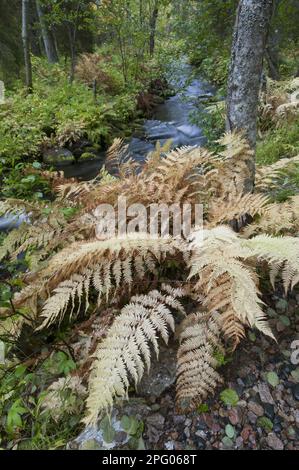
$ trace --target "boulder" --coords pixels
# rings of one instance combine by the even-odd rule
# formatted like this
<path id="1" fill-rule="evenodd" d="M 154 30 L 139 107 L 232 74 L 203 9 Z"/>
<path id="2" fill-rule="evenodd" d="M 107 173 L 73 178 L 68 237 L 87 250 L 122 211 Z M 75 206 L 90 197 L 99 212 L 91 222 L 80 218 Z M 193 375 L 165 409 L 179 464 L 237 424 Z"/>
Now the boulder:
<path id="1" fill-rule="evenodd" d="M 44 151 L 43 156 L 43 162 L 49 165 L 54 165 L 68 164 L 75 161 L 75 160 L 74 156 L 70 150 L 64 148 L 56 147 L 57 148 L 48 149 Z"/>
<path id="2" fill-rule="evenodd" d="M 177 343 L 173 341 L 167 346 L 161 344 L 160 347 L 159 357 L 158 359 L 153 356 L 149 374 L 145 374 L 137 390 L 138 395 L 144 397 L 158 397 L 172 385 L 175 383 L 176 377 L 176 363 L 177 365 L 176 357 L 178 345 Z"/>

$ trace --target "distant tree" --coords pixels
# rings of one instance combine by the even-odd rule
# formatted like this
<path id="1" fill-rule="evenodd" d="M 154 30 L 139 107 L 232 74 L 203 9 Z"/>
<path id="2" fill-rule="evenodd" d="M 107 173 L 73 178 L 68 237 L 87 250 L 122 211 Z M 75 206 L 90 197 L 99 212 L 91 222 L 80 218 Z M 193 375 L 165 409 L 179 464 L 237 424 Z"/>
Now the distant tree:
<path id="1" fill-rule="evenodd" d="M 22 10 L 20 0 L 1 0 L 0 3 L 0 80 L 3 80 L 7 84 L 11 83 L 15 77 L 19 75 L 23 61 L 23 54 L 21 36 L 21 14 Z"/>
<path id="2" fill-rule="evenodd" d="M 46 54 L 49 62 L 54 63 L 58 62 L 58 56 L 53 35 L 51 30 L 49 29 L 45 15 L 43 7 L 40 1 L 36 0 L 36 8 L 40 24 L 41 31 L 44 45 Z"/>
<path id="3" fill-rule="evenodd" d="M 235 129 L 243 130 L 247 137 L 251 147 L 255 150 L 257 129 L 257 117 L 258 103 L 263 67 L 263 62 L 273 10 L 274 0 L 240 0 L 237 12 L 231 54 L 231 60 L 228 85 L 227 100 L 227 130 L 231 131 Z M 255 159 L 253 154 L 252 159 L 247 162 L 250 172 L 250 178 L 244 182 L 244 191 L 249 192 L 253 190 L 255 173 Z"/>
<path id="4" fill-rule="evenodd" d="M 159 11 L 159 0 L 155 0 L 154 3 L 152 11 L 150 13 L 150 18 L 149 25 L 150 29 L 149 48 L 150 56 L 154 55 L 155 44 L 156 28 Z"/>
<path id="5" fill-rule="evenodd" d="M 22 35 L 23 47 L 25 67 L 26 81 L 26 85 L 28 93 L 32 93 L 33 89 L 32 74 L 31 53 L 30 48 L 30 44 L 28 27 L 29 21 L 29 0 L 22 0 Z"/>

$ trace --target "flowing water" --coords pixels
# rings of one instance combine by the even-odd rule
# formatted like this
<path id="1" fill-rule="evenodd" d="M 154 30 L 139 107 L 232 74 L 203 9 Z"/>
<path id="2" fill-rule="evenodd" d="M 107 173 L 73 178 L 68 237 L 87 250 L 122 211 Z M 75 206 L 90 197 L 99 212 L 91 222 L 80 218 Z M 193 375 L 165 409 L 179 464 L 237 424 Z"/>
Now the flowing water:
<path id="1" fill-rule="evenodd" d="M 138 136 L 133 134 L 132 138 L 128 142 L 130 155 L 136 160 L 143 161 L 148 153 L 154 149 L 158 141 L 163 145 L 167 140 L 172 139 L 172 148 L 188 145 L 203 145 L 205 141 L 202 129 L 199 127 L 190 123 L 190 117 L 193 111 L 198 108 L 201 100 L 213 95 L 215 89 L 199 78 L 192 78 L 193 68 L 186 64 L 179 64 L 168 81 L 177 91 L 175 95 L 169 98 L 162 104 L 156 108 L 152 119 L 144 120 L 142 132 L 138 131 Z M 95 177 L 103 163 L 103 154 L 100 159 L 88 162 L 80 162 L 76 164 L 72 164 L 62 167 L 66 177 L 76 177 L 86 180 Z"/>

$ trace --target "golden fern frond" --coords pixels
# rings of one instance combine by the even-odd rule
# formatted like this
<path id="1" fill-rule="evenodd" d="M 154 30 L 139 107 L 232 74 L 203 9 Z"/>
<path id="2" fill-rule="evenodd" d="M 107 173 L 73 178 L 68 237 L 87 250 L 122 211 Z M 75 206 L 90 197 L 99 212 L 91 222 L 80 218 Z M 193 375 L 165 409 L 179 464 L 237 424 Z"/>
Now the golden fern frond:
<path id="1" fill-rule="evenodd" d="M 178 304 L 178 300 L 169 293 L 169 288 L 165 293 L 156 291 L 152 291 L 145 295 L 131 297 L 130 303 L 123 308 L 111 327 L 108 331 L 107 336 L 99 345 L 95 354 L 95 359 L 89 385 L 90 392 L 87 401 L 87 414 L 84 422 L 88 425 L 96 423 L 101 413 L 111 410 L 115 398 L 127 398 L 130 379 L 137 386 L 145 371 L 144 363 L 149 372 L 151 361 L 151 347 L 158 357 L 159 347 L 157 339 L 158 333 L 167 345 L 170 331 L 174 331 L 175 324 L 171 309 Z"/>
<path id="2" fill-rule="evenodd" d="M 53 207 L 51 208 L 47 208 L 49 212 L 46 217 L 42 214 L 36 220 L 32 220 L 32 223 L 23 223 L 19 228 L 12 231 L 8 235 L 4 240 L 3 244 L 0 249 L 0 259 L 9 255 L 14 260 L 20 253 L 25 252 L 30 248 L 40 249 L 43 253 L 41 253 L 40 258 L 41 259 L 57 246 L 58 246 L 61 241 L 60 237 L 67 223 L 67 221 L 59 207 Z M 37 252 L 35 257 L 38 257 Z"/>
<path id="3" fill-rule="evenodd" d="M 200 403 L 208 396 L 213 394 L 216 387 L 222 382 L 222 378 L 216 370 L 218 364 L 214 354 L 217 352 L 224 352 L 223 346 L 220 337 L 221 330 L 219 324 L 220 319 L 218 315 L 211 316 L 207 314 L 198 313 L 187 316 L 186 322 L 186 326 L 182 325 L 182 332 L 180 336 L 180 345 L 177 356 L 177 372 L 176 395 L 176 402 L 181 410 L 192 409 Z"/>
<path id="4" fill-rule="evenodd" d="M 144 278 L 148 272 L 156 273 L 156 267 L 166 256 L 171 258 L 180 255 L 182 248 L 182 244 L 169 238 L 152 237 L 146 234 L 133 234 L 126 237 L 87 243 L 76 243 L 58 253 L 50 261 L 48 266 L 38 274 L 31 287 L 34 297 L 38 292 L 41 298 L 49 297 L 44 304 L 42 315 L 44 320 L 40 328 L 47 326 L 56 321 L 62 319 L 71 303 L 70 313 L 73 314 L 75 308 L 78 313 L 81 307 L 80 298 L 85 295 L 85 311 L 88 306 L 89 291 L 92 286 L 98 293 L 98 306 L 104 296 L 108 299 L 112 291 L 125 286 L 129 289 L 134 285 L 135 280 Z M 16 299 L 17 305 L 22 305 L 22 298 L 26 304 L 30 298 L 30 288 L 26 287 L 23 295 L 21 290 Z M 75 307 L 75 299 L 80 303 Z M 37 290 L 33 286 L 37 284 Z"/>
<path id="5" fill-rule="evenodd" d="M 216 310 L 224 313 L 228 319 L 234 313 L 236 326 L 234 330 L 225 331 L 236 345 L 240 338 L 238 331 L 240 331 L 239 324 L 255 327 L 267 335 L 273 338 L 273 334 L 265 319 L 265 314 L 261 308 L 262 302 L 258 297 L 257 278 L 252 268 L 241 262 L 240 258 L 247 256 L 246 250 L 235 233 L 229 228 L 225 226 L 220 226 L 211 230 L 204 230 L 202 235 L 195 232 L 191 244 L 192 253 L 190 261 L 190 270 L 189 279 L 198 278 L 194 290 L 204 295 L 203 305 L 211 312 Z"/>
<path id="6" fill-rule="evenodd" d="M 269 201 L 268 197 L 262 194 L 254 193 L 250 193 L 235 195 L 234 193 L 228 195 L 228 197 L 223 200 L 220 199 L 212 200 L 209 205 L 208 216 L 209 227 L 211 227 L 234 220 L 238 220 L 247 215 L 253 217 L 258 214 L 260 215 L 264 213 L 265 209 Z"/>
<path id="7" fill-rule="evenodd" d="M 13 253 L 16 249 L 16 247 L 23 243 L 26 239 L 28 234 L 28 225 L 23 223 L 18 229 L 13 230 L 7 235 L 3 241 L 1 246 L 0 247 L 0 261 L 9 255 Z"/>
<path id="8" fill-rule="evenodd" d="M 274 283 L 278 267 L 282 272 L 282 276 L 285 292 L 294 287 L 299 281 L 299 239 L 294 237 L 272 237 L 265 234 L 263 235 L 259 235 L 249 240 L 245 240 L 241 242 L 242 247 L 245 247 L 248 251 L 248 257 L 253 256 L 259 261 L 266 261 L 274 270 L 272 273 L 272 283 Z"/>
<path id="9" fill-rule="evenodd" d="M 269 204 L 262 213 L 261 216 L 257 222 L 251 224 L 244 228 L 242 232 L 245 238 L 248 238 L 253 235 L 261 232 L 275 235 L 295 232 L 299 230 L 299 195 L 291 197 L 291 199 L 283 203 L 279 203 Z"/>
<path id="10" fill-rule="evenodd" d="M 127 177 L 127 176 L 136 172 L 136 169 L 140 167 L 140 164 L 133 160 L 129 153 L 128 149 L 128 145 L 125 145 L 123 139 L 116 138 L 111 145 L 107 151 L 106 154 L 105 164 L 111 173 L 118 173 L 119 177 L 122 178 Z"/>
<path id="11" fill-rule="evenodd" d="M 147 175 L 155 170 L 157 166 L 161 163 L 161 161 L 165 155 L 169 152 L 171 147 L 172 141 L 173 140 L 169 139 L 161 147 L 161 145 L 160 141 L 157 142 L 154 150 L 147 155 L 145 162 L 142 169 L 142 173 Z"/>

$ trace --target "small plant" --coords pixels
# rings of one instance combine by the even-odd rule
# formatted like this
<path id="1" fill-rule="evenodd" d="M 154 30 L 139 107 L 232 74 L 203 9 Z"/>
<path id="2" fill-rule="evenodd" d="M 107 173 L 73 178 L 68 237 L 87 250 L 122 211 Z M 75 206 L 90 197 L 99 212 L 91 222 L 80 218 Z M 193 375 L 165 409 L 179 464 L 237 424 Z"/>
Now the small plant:
<path id="1" fill-rule="evenodd" d="M 220 398 L 225 405 L 228 406 L 235 406 L 238 404 L 239 398 L 239 397 L 236 391 L 232 389 L 224 389 L 220 394 Z"/>

